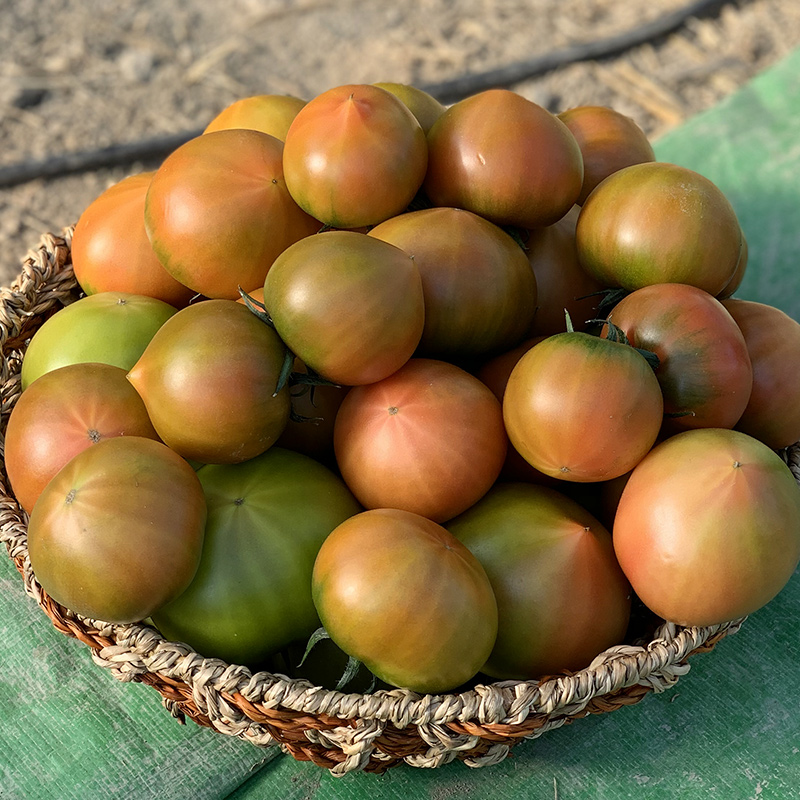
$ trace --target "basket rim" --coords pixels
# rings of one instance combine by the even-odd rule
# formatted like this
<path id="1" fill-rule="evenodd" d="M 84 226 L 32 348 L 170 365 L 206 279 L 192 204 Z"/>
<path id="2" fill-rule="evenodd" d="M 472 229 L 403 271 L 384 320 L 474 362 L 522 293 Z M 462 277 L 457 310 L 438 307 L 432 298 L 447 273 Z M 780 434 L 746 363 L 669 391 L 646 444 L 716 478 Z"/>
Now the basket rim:
<path id="1" fill-rule="evenodd" d="M 0 466 L 0 538 L 23 578 L 26 592 L 33 597 L 58 629 L 90 646 L 95 663 L 110 670 L 117 680 L 150 682 L 163 696 L 165 704 L 179 719 L 185 711 L 200 723 L 264 746 L 274 743 L 277 734 L 274 715 L 287 712 L 296 716 L 307 740 L 321 739 L 321 747 L 337 746 L 333 732 L 346 729 L 356 760 L 345 752 L 340 772 L 365 768 L 365 752 L 388 724 L 399 731 L 416 726 L 419 732 L 443 724 L 462 737 L 456 748 L 470 755 L 463 739 L 494 733 L 501 741 L 483 757 L 493 763 L 502 759 L 497 750 L 524 738 L 531 738 L 587 713 L 599 713 L 592 704 L 636 686 L 642 689 L 637 697 L 599 708 L 601 712 L 638 701 L 646 692 L 669 689 L 689 669 L 688 656 L 711 649 L 719 640 L 738 630 L 745 618 L 707 627 L 686 627 L 664 622 L 649 642 L 615 646 L 599 654 L 589 666 L 572 674 L 565 673 L 537 680 L 507 680 L 481 684 L 460 693 L 429 695 L 402 689 L 383 689 L 370 694 L 349 693 L 317 687 L 307 680 L 249 668 L 202 656 L 186 645 L 166 640 L 155 628 L 143 623 L 113 624 L 80 616 L 55 603 L 35 580 L 27 550 L 27 516 L 10 491 L 3 462 Z M 38 250 L 30 251 L 15 282 L 0 289 L 0 342 L 3 352 L 0 392 L 1 434 L 19 393 L 19 372 L 27 327 L 32 319 L 68 301 L 77 287 L 70 263 L 71 225 L 59 236 L 44 233 Z M 800 444 L 782 454 L 800 483 Z M 360 731 L 360 747 L 353 745 L 354 728 Z M 452 742 L 444 742 L 444 751 L 453 755 Z"/>

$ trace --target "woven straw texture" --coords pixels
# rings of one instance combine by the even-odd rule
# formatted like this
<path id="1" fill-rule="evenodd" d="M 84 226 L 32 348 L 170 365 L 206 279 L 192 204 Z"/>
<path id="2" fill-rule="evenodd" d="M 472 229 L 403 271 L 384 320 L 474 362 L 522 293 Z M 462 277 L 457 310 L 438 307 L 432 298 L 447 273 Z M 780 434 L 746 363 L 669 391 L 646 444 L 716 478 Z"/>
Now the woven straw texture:
<path id="1" fill-rule="evenodd" d="M 604 713 L 639 702 L 649 692 L 669 689 L 689 670 L 688 656 L 711 650 L 720 639 L 738 630 L 743 620 L 702 628 L 662 624 L 641 642 L 609 648 L 584 670 L 536 681 L 505 681 L 479 686 L 459 694 L 429 696 L 403 690 L 379 691 L 369 695 L 349 694 L 323 689 L 309 683 L 205 658 L 183 644 L 166 641 L 155 629 L 143 624 L 114 625 L 81 617 L 48 598 L 32 574 L 27 549 L 26 516 L 9 490 L 4 469 L 0 473 L 0 536 L 24 581 L 25 590 L 39 604 L 58 630 L 89 645 L 93 660 L 119 680 L 147 682 L 161 694 L 166 709 L 182 723 L 187 715 L 199 724 L 262 746 L 278 745 L 298 760 L 309 760 L 339 776 L 358 769 L 377 773 L 402 762 L 418 767 L 436 767 L 458 758 L 474 768 L 502 762 L 514 745 L 591 713 Z M 45 234 L 38 249 L 30 252 L 15 283 L 0 291 L 0 344 L 3 356 L 0 377 L 0 432 L 4 438 L 8 417 L 20 393 L 19 371 L 27 341 L 47 317 L 79 296 L 70 261 L 71 228 L 62 237 Z M 800 448 L 792 446 L 783 455 L 800 482 Z"/>

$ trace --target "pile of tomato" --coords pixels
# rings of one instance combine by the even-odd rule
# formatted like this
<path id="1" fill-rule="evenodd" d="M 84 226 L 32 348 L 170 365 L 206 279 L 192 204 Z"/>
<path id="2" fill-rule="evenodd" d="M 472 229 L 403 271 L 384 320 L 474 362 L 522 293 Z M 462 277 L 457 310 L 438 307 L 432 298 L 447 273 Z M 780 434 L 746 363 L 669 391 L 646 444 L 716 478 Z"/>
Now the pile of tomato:
<path id="1" fill-rule="evenodd" d="M 485 91 L 447 107 L 410 85 L 338 86 L 309 101 L 270 95 L 243 99 L 221 113 L 204 134 L 176 149 L 155 172 L 126 177 L 87 207 L 73 232 L 73 267 L 84 295 L 46 320 L 30 341 L 5 442 L 6 471 L 20 505 L 29 513 L 28 546 L 35 577 L 57 602 L 87 617 L 120 623 L 143 620 L 208 657 L 265 669 L 299 669 L 296 658 L 321 624 L 331 644 L 318 661 L 356 659 L 386 685 L 441 693 L 483 678 L 527 679 L 588 666 L 600 652 L 627 639 L 633 602 L 680 625 L 715 625 L 750 614 L 780 592 L 800 561 L 800 490 L 778 451 L 800 440 L 800 376 L 785 366 L 800 360 L 800 325 L 775 307 L 733 298 L 747 266 L 747 244 L 730 202 L 710 180 L 682 166 L 658 162 L 638 125 L 612 109 L 580 106 L 556 116 L 510 90 Z"/>

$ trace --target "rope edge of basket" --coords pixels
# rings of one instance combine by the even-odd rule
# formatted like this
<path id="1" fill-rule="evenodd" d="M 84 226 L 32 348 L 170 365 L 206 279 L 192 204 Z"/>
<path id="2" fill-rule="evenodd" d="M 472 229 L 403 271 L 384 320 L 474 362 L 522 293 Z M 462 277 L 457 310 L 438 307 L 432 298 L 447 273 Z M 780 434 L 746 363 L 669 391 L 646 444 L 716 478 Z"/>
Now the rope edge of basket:
<path id="1" fill-rule="evenodd" d="M 743 619 L 707 628 L 681 628 L 665 623 L 652 641 L 641 647 L 627 646 L 612 648 L 598 656 L 591 666 L 574 674 L 537 681 L 504 681 L 480 686 L 458 695 L 422 695 L 398 689 L 367 695 L 347 694 L 317 687 L 303 680 L 262 672 L 252 673 L 248 668 L 202 657 L 186 645 L 167 641 L 151 627 L 140 624 L 119 626 L 84 618 L 55 604 L 35 581 L 27 555 L 26 516 L 6 491 L 0 494 L 0 536 L 23 577 L 26 592 L 33 597 L 59 630 L 88 644 L 95 662 L 123 681 L 138 680 L 148 682 L 148 674 L 186 687 L 198 709 L 217 729 L 233 726 L 237 731 L 221 730 L 241 736 L 252 732 L 253 721 L 236 703 L 241 703 L 256 716 L 279 708 L 352 726 L 352 720 L 375 720 L 398 727 L 461 724 L 518 726 L 531 715 L 541 715 L 554 725 L 583 712 L 594 699 L 638 684 L 656 692 L 666 689 L 688 670 L 687 657 L 739 628 Z M 0 294 L 0 309 L 11 308 L 18 316 L 17 324 L 0 325 L 0 342 L 7 344 L 23 330 L 25 319 L 46 310 L 75 287 L 68 258 L 72 227 L 65 229 L 63 237 L 45 234 L 38 251 L 31 251 L 16 282 Z M 525 739 L 541 735 L 541 727 Z"/>
<path id="2" fill-rule="evenodd" d="M 19 522 L 0 526 L 0 536 L 23 579 L 25 592 L 35 600 L 59 631 L 91 647 L 93 661 L 122 682 L 144 679 L 148 674 L 161 677 L 169 684 L 185 684 L 200 715 L 248 726 L 255 719 L 277 709 L 327 718 L 336 724 L 355 719 L 374 719 L 398 727 L 438 724 L 519 725 L 531 715 L 547 717 L 578 715 L 593 700 L 639 684 L 658 693 L 671 687 L 688 669 L 687 658 L 708 644 L 737 631 L 744 619 L 707 627 L 684 628 L 664 622 L 652 640 L 642 645 L 617 645 L 598 655 L 589 667 L 577 672 L 538 681 L 502 681 L 477 686 L 461 694 L 423 695 L 402 689 L 382 690 L 368 696 L 324 689 L 303 680 L 251 669 L 202 656 L 186 644 L 166 640 L 157 630 L 143 623 L 121 625 L 90 619 L 65 609 L 49 597 L 34 577 L 27 551 L 23 512 L 18 512 Z M 0 493 L 0 510 L 9 506 L 8 497 Z"/>

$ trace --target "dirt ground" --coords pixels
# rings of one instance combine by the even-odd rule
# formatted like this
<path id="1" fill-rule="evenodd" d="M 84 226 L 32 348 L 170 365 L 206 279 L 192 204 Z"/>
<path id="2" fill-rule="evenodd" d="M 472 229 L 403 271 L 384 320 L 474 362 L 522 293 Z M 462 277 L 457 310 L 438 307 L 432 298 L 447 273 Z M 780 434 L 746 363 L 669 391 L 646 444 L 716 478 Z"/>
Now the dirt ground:
<path id="1" fill-rule="evenodd" d="M 691 4 L 688 0 L 413 0 L 391 5 L 384 0 L 182 0 L 170 4 L 146 0 L 120 5 L 99 0 L 0 0 L 0 168 L 56 155 L 201 128 L 227 104 L 251 94 L 286 93 L 309 99 L 326 88 L 345 83 L 392 81 L 423 86 L 524 61 L 565 48 L 624 33 Z M 704 16 L 692 17 L 672 33 L 607 58 L 570 64 L 511 87 L 554 112 L 587 103 L 612 106 L 634 118 L 653 139 L 719 101 L 800 44 L 800 4 L 795 0 L 735 0 L 718 4 Z M 45 231 L 57 232 L 77 220 L 83 208 L 106 187 L 130 173 L 157 166 L 156 162 L 130 164 L 58 178 L 35 180 L 0 190 L 0 279 L 7 284 L 18 271 L 19 262 Z"/>

